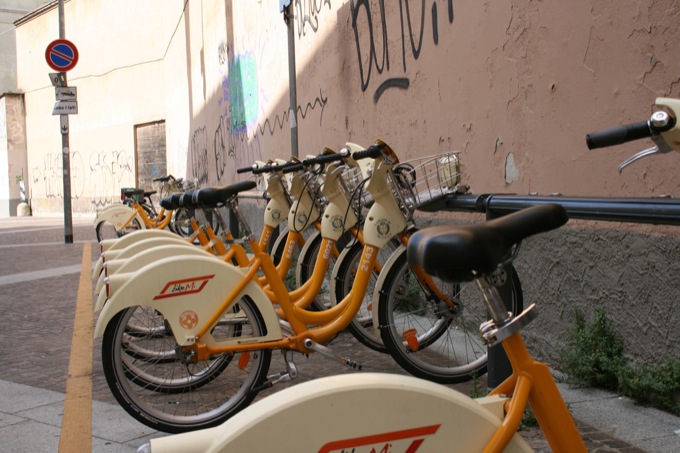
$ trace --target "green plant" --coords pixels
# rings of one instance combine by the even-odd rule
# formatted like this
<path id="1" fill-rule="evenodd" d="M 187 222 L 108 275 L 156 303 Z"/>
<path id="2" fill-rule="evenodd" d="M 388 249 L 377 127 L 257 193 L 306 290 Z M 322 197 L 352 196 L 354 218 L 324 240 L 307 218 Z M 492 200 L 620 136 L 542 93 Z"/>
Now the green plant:
<path id="1" fill-rule="evenodd" d="M 594 319 L 588 322 L 577 309 L 575 313 L 575 328 L 568 334 L 565 348 L 559 351 L 559 359 L 561 367 L 567 376 L 567 382 L 580 386 L 590 386 L 617 391 L 619 386 L 619 374 L 625 366 L 625 360 L 623 356 L 623 343 L 613 326 L 609 322 L 603 309 L 599 308 L 595 310 Z"/>
<path id="2" fill-rule="evenodd" d="M 469 391 L 469 396 L 472 398 L 478 398 L 486 396 L 488 394 L 488 390 L 481 384 L 478 373 L 473 373 L 471 382 L 472 386 Z"/>
<path id="3" fill-rule="evenodd" d="M 620 392 L 630 397 L 643 404 L 647 404 L 675 414 L 680 415 L 680 361 L 673 359 L 668 359 L 664 364 L 645 364 L 635 367 L 628 367 L 621 372 L 620 379 Z"/>
<path id="4" fill-rule="evenodd" d="M 559 366 L 566 376 L 566 381 L 574 385 L 596 387 L 619 392 L 642 404 L 646 404 L 675 414 L 680 415 L 680 360 L 668 359 L 664 364 L 643 364 L 635 366 L 629 366 L 623 356 L 623 341 L 606 318 L 603 309 L 597 309 L 593 320 L 587 322 L 581 313 L 576 311 L 574 329 L 568 334 L 565 346 L 559 353 Z"/>

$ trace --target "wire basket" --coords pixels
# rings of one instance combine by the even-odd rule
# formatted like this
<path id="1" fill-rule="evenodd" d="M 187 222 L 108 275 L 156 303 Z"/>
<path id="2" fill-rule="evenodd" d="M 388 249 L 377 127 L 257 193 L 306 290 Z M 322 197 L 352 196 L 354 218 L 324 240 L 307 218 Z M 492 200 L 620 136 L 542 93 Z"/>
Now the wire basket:
<path id="1" fill-rule="evenodd" d="M 356 204 L 358 208 L 371 204 L 373 200 L 371 195 L 365 188 L 366 183 L 370 175 L 369 166 L 352 166 L 346 165 L 341 177 L 347 190 L 347 194 L 352 202 Z"/>
<path id="2" fill-rule="evenodd" d="M 417 209 L 425 204 L 430 203 L 449 194 L 454 193 L 459 189 L 461 178 L 458 152 L 449 152 L 438 155 L 420 158 L 400 163 L 394 167 L 392 171 L 394 179 L 392 189 L 400 202 L 402 210 L 409 216 Z"/>

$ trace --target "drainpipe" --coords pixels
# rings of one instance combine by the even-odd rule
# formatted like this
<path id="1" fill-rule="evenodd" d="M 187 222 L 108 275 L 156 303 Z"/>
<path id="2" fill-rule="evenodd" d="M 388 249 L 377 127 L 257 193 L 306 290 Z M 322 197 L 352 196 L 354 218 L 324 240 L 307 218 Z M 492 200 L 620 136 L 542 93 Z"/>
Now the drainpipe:
<path id="1" fill-rule="evenodd" d="M 287 25 L 288 37 L 288 54 L 289 76 L 289 100 L 290 106 L 289 113 L 289 117 L 291 132 L 291 155 L 298 158 L 298 135 L 297 120 L 296 116 L 297 110 L 296 79 L 294 21 L 293 7 L 290 0 L 280 0 L 280 4 L 284 17 L 284 21 Z"/>

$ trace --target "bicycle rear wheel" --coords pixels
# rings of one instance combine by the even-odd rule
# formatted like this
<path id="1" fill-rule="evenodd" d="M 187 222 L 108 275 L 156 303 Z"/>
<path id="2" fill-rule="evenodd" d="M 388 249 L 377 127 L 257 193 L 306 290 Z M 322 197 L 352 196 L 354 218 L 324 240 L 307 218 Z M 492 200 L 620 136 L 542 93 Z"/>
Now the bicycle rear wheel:
<path id="1" fill-rule="evenodd" d="M 457 304 L 457 308 L 452 309 L 428 288 L 423 288 L 407 262 L 406 248 L 399 250 L 400 255 L 389 269 L 383 269 L 387 273 L 381 287 L 376 289 L 379 293 L 378 315 L 381 338 L 389 352 L 401 367 L 415 376 L 444 384 L 463 382 L 485 373 L 487 365 L 487 347 L 483 344 L 478 326 L 488 319 L 485 306 L 477 289 L 472 282 L 456 283 L 447 283 L 433 277 L 433 281 L 441 291 Z M 523 308 L 521 285 L 515 269 L 511 268 L 509 278 L 512 313 L 519 314 Z"/>
<path id="2" fill-rule="evenodd" d="M 148 352 L 154 349 L 154 335 L 144 336 L 145 343 L 139 340 L 142 331 L 136 329 L 132 335 L 130 326 L 142 323 L 138 320 L 154 316 L 152 310 L 139 306 L 126 309 L 114 316 L 107 326 L 104 335 L 102 349 L 102 360 L 105 377 L 112 393 L 120 405 L 134 418 L 153 429 L 171 433 L 176 433 L 206 428 L 220 424 L 247 406 L 256 396 L 258 389 L 266 379 L 272 351 L 262 350 L 233 354 L 219 354 L 205 361 L 193 362 L 183 355 L 171 336 L 154 334 L 158 341 L 158 361 Z M 245 337 L 262 335 L 265 330 L 264 321 L 255 304 L 245 296 L 237 304 L 238 316 L 230 316 L 231 322 L 219 322 L 212 333 L 215 339 L 237 336 Z M 172 361 L 166 353 L 170 348 L 168 337 L 174 342 L 176 354 Z M 137 339 L 137 348 L 131 350 L 129 342 L 133 336 Z"/>

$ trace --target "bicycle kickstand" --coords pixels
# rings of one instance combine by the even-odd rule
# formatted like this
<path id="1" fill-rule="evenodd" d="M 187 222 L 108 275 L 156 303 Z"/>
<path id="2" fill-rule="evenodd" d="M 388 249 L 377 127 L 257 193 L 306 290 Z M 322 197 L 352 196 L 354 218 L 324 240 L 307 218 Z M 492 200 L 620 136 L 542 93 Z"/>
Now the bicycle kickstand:
<path id="1" fill-rule="evenodd" d="M 260 386 L 254 389 L 255 392 L 270 388 L 276 384 L 283 382 L 290 381 L 296 378 L 299 373 L 297 367 L 294 362 L 293 355 L 294 351 L 288 350 L 283 350 L 282 353 L 284 359 L 286 370 L 279 372 L 279 373 L 268 376 L 266 381 Z"/>

